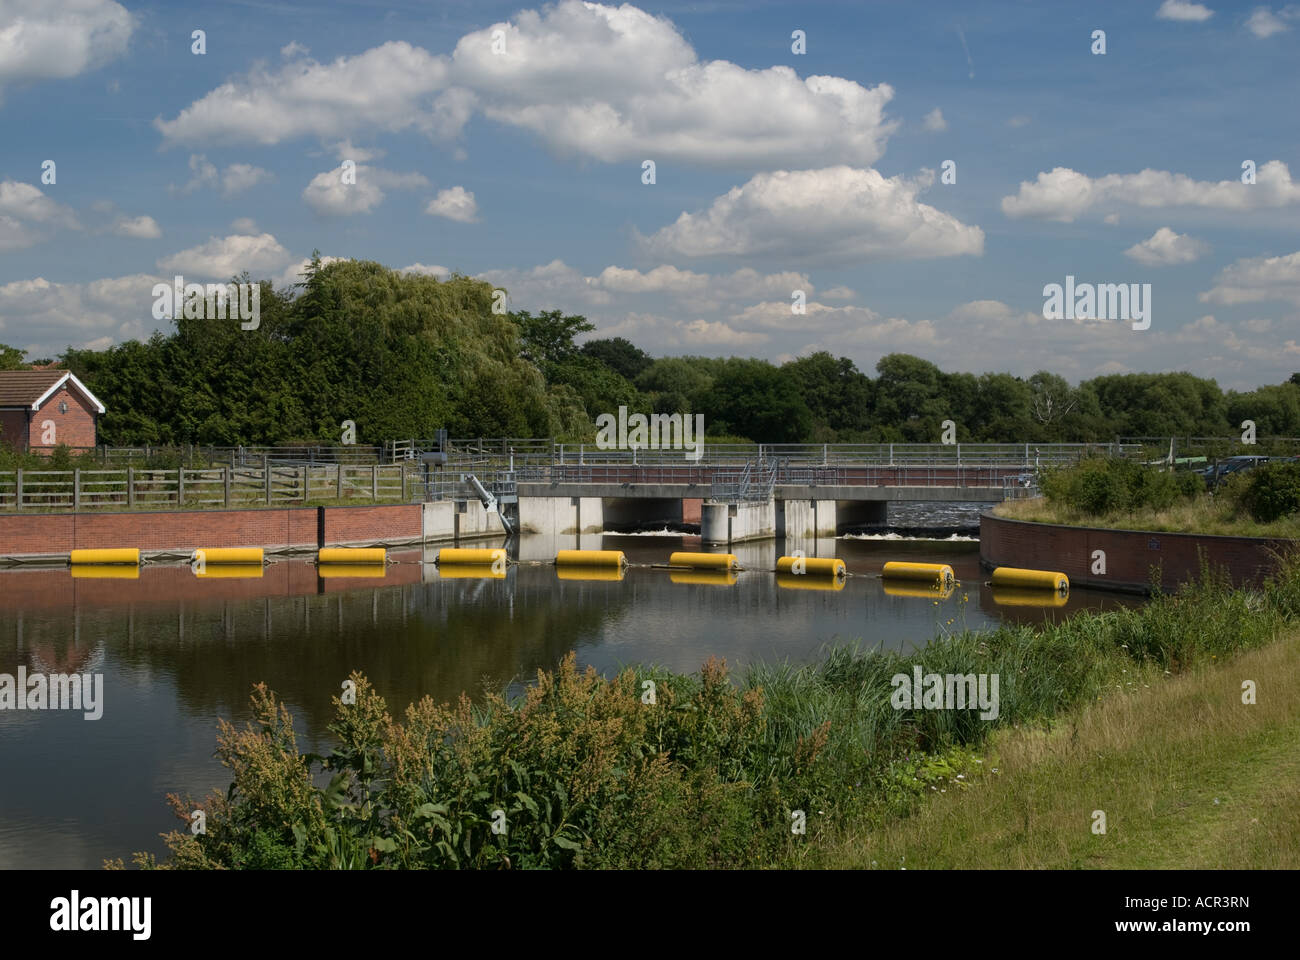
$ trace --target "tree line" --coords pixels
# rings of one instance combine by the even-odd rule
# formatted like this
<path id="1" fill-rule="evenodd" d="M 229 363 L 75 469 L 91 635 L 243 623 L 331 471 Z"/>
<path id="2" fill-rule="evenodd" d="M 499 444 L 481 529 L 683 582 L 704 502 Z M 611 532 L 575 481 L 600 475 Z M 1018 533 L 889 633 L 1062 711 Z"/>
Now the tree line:
<path id="1" fill-rule="evenodd" d="M 753 358 L 654 357 L 621 337 L 576 342 L 595 327 L 583 317 L 555 311 L 495 313 L 493 286 L 459 274 L 446 279 L 399 273 L 372 261 L 341 261 L 322 266 L 316 255 L 297 286 L 279 291 L 263 280 L 258 328 L 244 331 L 238 322 L 180 318 L 171 332 L 97 351 L 70 348 L 58 358 L 105 402 L 99 440 L 113 445 L 337 443 L 344 420 L 354 421 L 358 443 L 432 435 L 441 427 L 455 436 L 532 436 L 591 443 L 600 413 L 703 413 L 708 437 L 770 442 L 938 442 L 943 420 L 955 421 L 958 441 L 1022 442 L 1109 441 L 1118 436 L 1227 436 L 1240 432 L 1242 420 L 1253 420 L 1260 436 L 1300 436 L 1300 376 L 1245 392 L 1222 391 L 1215 381 L 1184 372 L 1105 375 L 1074 385 L 1046 370 L 1024 378 L 1005 373 L 946 372 L 920 357 L 897 353 L 880 358 L 871 377 L 848 359 L 820 351 L 779 365 Z M 0 370 L 24 367 L 21 351 L 0 344 Z"/>

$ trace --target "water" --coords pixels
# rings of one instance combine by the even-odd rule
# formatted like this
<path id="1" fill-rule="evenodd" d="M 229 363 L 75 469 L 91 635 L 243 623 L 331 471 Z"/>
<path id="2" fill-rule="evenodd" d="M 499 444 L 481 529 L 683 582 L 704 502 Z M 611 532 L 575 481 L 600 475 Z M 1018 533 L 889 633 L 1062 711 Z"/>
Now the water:
<path id="1" fill-rule="evenodd" d="M 79 579 L 63 569 L 0 571 L 0 672 L 47 670 L 104 674 L 104 714 L 92 722 L 71 711 L 0 712 L 0 867 L 99 867 L 103 859 L 164 849 L 158 834 L 182 826 L 163 802 L 168 792 L 200 796 L 229 785 L 229 775 L 214 758 L 217 718 L 247 721 L 249 689 L 263 680 L 284 700 L 296 719 L 302 750 L 327 751 L 332 698 L 352 669 L 365 672 L 395 714 L 425 694 L 442 701 L 508 685 L 517 692 L 541 668 L 553 668 L 568 651 L 607 674 L 630 662 L 658 663 L 677 671 L 694 671 L 712 654 L 737 667 L 760 660 L 809 662 L 830 642 L 856 640 L 894 650 L 914 649 L 945 631 L 986 628 L 1004 620 L 1031 622 L 1138 600 L 1076 589 L 1063 608 L 998 607 L 978 565 L 978 544 L 972 540 L 845 539 L 739 545 L 735 549 L 746 568 L 733 585 L 683 582 L 683 575 L 633 565 L 620 582 L 560 580 L 554 567 L 527 562 L 578 544 L 571 538 L 526 538 L 505 579 L 443 579 L 418 550 L 397 553 L 383 580 L 321 580 L 305 559 L 272 564 L 256 579 L 198 579 L 184 566 L 146 566 L 136 579 Z M 950 563 L 962 583 L 947 600 L 889 595 L 874 573 L 889 559 Z M 798 547 L 813 555 L 842 557 L 854 575 L 838 592 L 783 588 L 771 572 L 776 555 Z M 583 536 L 582 548 L 623 549 L 632 564 L 662 563 L 674 549 L 699 550 L 698 536 Z"/>

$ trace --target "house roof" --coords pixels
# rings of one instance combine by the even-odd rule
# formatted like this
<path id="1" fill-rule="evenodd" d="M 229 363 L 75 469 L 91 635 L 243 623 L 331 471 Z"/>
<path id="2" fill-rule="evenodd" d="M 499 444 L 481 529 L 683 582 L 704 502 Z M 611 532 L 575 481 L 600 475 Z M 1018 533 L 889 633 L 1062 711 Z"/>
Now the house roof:
<path id="1" fill-rule="evenodd" d="M 0 408 L 38 409 L 42 403 L 66 384 L 76 389 L 101 413 L 105 412 L 105 406 L 68 370 L 37 370 L 0 371 Z"/>

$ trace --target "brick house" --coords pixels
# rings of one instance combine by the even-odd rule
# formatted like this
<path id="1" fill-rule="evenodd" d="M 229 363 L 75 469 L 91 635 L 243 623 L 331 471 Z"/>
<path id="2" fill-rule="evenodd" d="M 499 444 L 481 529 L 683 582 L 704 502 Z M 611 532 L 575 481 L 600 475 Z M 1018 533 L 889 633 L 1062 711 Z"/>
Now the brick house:
<path id="1" fill-rule="evenodd" d="M 72 448 L 92 449 L 97 443 L 97 417 L 106 411 L 104 405 L 70 371 L 47 369 L 0 371 L 0 442 L 20 452 L 48 452 L 60 443 Z"/>

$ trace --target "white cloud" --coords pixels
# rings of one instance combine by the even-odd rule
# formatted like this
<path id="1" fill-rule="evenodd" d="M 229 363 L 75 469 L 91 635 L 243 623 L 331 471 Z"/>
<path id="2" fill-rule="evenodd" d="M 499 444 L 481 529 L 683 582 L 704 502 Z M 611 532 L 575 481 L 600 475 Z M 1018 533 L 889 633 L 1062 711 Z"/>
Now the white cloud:
<path id="1" fill-rule="evenodd" d="M 566 0 L 552 6 L 518 12 L 513 23 L 501 22 L 461 37 L 449 59 L 397 41 L 325 65 L 309 59 L 294 60 L 275 71 L 260 67 L 207 93 L 170 120 L 154 120 L 166 144 L 249 141 L 271 145 L 302 136 L 337 138 L 372 131 L 420 130 L 436 138 L 456 138 L 476 111 L 497 122 L 531 131 L 554 150 L 611 162 L 650 157 L 704 163 L 762 165 L 876 161 L 897 124 L 883 116 L 894 90 L 884 82 L 868 89 L 851 80 L 829 76 L 800 77 L 788 65 L 750 70 L 724 60 L 702 61 L 674 23 L 627 4 L 618 7 Z M 505 52 L 493 52 L 493 32 L 505 33 Z"/>
<path id="2" fill-rule="evenodd" d="M 544 309 L 559 308 L 572 309 L 585 305 L 605 305 L 613 302 L 610 293 L 600 288 L 595 278 L 585 277 L 582 272 L 558 259 L 546 264 L 527 269 L 506 268 L 490 270 L 476 276 L 508 291 L 512 309 Z"/>
<path id="3" fill-rule="evenodd" d="M 72 78 L 124 55 L 135 24 L 132 15 L 119 4 L 110 0 L 6 0 L 0 7 L 0 93 L 6 84 L 34 80 Z"/>
<path id="4" fill-rule="evenodd" d="M 438 265 L 428 265 L 417 262 L 402 268 L 400 272 L 434 277 L 440 280 L 444 280 L 451 276 L 452 271 L 445 267 Z"/>
<path id="5" fill-rule="evenodd" d="M 172 120 L 154 119 L 166 145 L 247 142 L 273 145 L 307 135 L 336 139 L 363 131 L 396 131 L 410 128 L 429 129 L 431 96 L 445 85 L 447 60 L 403 41 L 391 41 L 352 57 L 340 56 L 328 65 L 309 59 L 292 60 L 276 72 L 259 65 L 243 78 L 226 82 L 187 107 Z"/>
<path id="6" fill-rule="evenodd" d="M 78 284 L 62 284 L 39 277 L 0 285 L 0 326 L 6 330 L 6 340 L 35 356 L 53 356 L 68 346 L 99 349 L 127 339 L 145 339 L 156 327 L 151 315 L 153 285 L 170 279 L 145 273 Z"/>
<path id="7" fill-rule="evenodd" d="M 1157 18 L 1176 21 L 1202 22 L 1212 17 L 1215 12 L 1202 4 L 1186 0 L 1164 0 L 1157 12 Z"/>
<path id="8" fill-rule="evenodd" d="M 806 297 L 811 297 L 816 289 L 807 274 L 795 272 L 764 274 L 750 268 L 743 268 L 728 274 L 706 274 L 680 269 L 671 265 L 661 265 L 646 272 L 614 266 L 606 267 L 597 278 L 588 278 L 587 282 L 614 293 L 633 294 L 664 294 L 701 305 L 752 299 L 756 296 L 792 297 L 793 290 L 803 290 Z"/>
<path id="9" fill-rule="evenodd" d="M 1209 246 L 1204 241 L 1185 235 L 1178 234 L 1168 227 L 1161 227 L 1149 238 L 1137 244 L 1125 251 L 1126 256 L 1148 267 L 1179 265 L 1193 262 L 1209 252 Z"/>
<path id="10" fill-rule="evenodd" d="M 1276 34 L 1289 30 L 1288 25 L 1283 21 L 1283 17 L 1289 18 L 1293 17 L 1295 8 L 1290 7 L 1280 10 L 1278 14 L 1273 13 L 1270 8 L 1261 6 L 1255 9 L 1246 22 L 1246 28 L 1258 38 L 1267 38 Z"/>
<path id="11" fill-rule="evenodd" d="M 281 56 L 287 59 L 306 55 L 310 52 L 309 48 L 295 41 L 291 41 L 280 49 Z"/>
<path id="12" fill-rule="evenodd" d="M 237 234 L 221 238 L 211 237 L 207 243 L 186 249 L 157 261 L 157 269 L 193 277 L 197 280 L 210 278 L 224 281 L 247 270 L 256 279 L 260 279 L 285 266 L 292 259 L 287 250 L 269 232 L 256 235 Z"/>
<path id="13" fill-rule="evenodd" d="M 143 215 L 134 218 L 123 216 L 118 217 L 114 222 L 111 229 L 114 234 L 125 237 L 141 239 L 155 239 L 162 236 L 161 228 L 151 216 Z"/>
<path id="14" fill-rule="evenodd" d="M 1002 213 L 1011 218 L 1027 217 L 1069 222 L 1091 209 L 1100 206 L 1125 205 L 1153 208 L 1186 207 L 1232 210 L 1246 210 L 1283 207 L 1300 202 L 1300 184 L 1293 182 L 1288 165 L 1275 159 L 1258 167 L 1255 184 L 1245 185 L 1238 179 L 1214 182 L 1197 181 L 1186 175 L 1150 169 L 1134 174 L 1110 174 L 1095 179 L 1068 168 L 1058 167 L 1049 172 L 1040 172 L 1034 182 L 1021 181 L 1017 195 L 1003 197 L 1001 203 Z"/>
<path id="15" fill-rule="evenodd" d="M 1287 301 L 1300 305 L 1300 251 L 1285 256 L 1240 259 L 1219 273 L 1211 290 L 1199 294 L 1199 301 L 1229 306 L 1249 302 Z"/>
<path id="16" fill-rule="evenodd" d="M 386 195 L 382 188 L 397 189 L 414 189 L 428 185 L 427 178 L 418 173 L 397 173 L 361 164 L 355 166 L 355 182 L 343 182 L 344 169 L 341 163 L 337 168 L 316 175 L 301 194 L 303 198 L 319 215 L 338 216 L 369 213 L 383 201 Z"/>
<path id="17" fill-rule="evenodd" d="M 876 170 L 841 166 L 816 170 L 782 171 L 760 174 L 716 199 L 706 211 L 681 214 L 673 224 L 641 240 L 646 249 L 659 254 L 694 257 L 737 256 L 778 256 L 832 260 L 929 258 L 983 253 L 983 231 L 916 200 L 917 194 L 933 182 L 933 171 L 923 171 L 918 179 L 885 178 Z"/>
<path id="18" fill-rule="evenodd" d="M 247 164 L 237 163 L 227 167 L 222 175 L 222 187 L 224 195 L 231 196 L 273 178 L 267 170 Z"/>
<path id="19" fill-rule="evenodd" d="M 927 131 L 936 132 L 946 131 L 948 126 L 941 109 L 937 107 L 923 117 L 923 126 Z"/>
<path id="20" fill-rule="evenodd" d="M 231 228 L 235 233 L 242 234 L 256 234 L 261 232 L 252 218 L 242 217 L 231 222 Z"/>
<path id="21" fill-rule="evenodd" d="M 460 186 L 440 191 L 434 199 L 429 202 L 425 209 L 426 214 L 444 217 L 461 223 L 471 223 L 476 221 L 478 212 L 474 194 Z"/>
<path id="22" fill-rule="evenodd" d="M 11 180 L 0 181 L 0 252 L 30 247 L 48 238 L 53 230 L 59 228 L 80 229 L 80 224 L 72 210 L 48 197 L 34 185 Z"/>
<path id="23" fill-rule="evenodd" d="M 291 287 L 303 281 L 303 275 L 312 262 L 310 258 L 305 258 L 287 266 L 278 277 L 273 278 L 273 286 L 277 289 L 282 289 L 286 287 Z M 322 268 L 336 262 L 345 262 L 351 260 L 351 258 L 322 255 L 319 262 Z"/>

